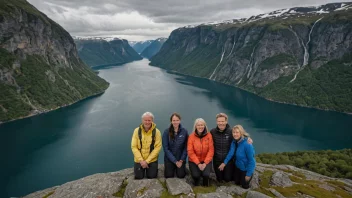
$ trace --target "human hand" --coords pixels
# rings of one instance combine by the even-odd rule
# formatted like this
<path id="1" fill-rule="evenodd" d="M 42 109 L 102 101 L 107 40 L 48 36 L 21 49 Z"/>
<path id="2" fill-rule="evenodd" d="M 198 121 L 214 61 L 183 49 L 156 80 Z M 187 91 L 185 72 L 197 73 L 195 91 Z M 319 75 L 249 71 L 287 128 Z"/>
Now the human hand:
<path id="1" fill-rule="evenodd" d="M 202 171 L 206 168 L 206 164 L 204 163 L 203 162 L 202 167 L 201 171 Z"/>
<path id="2" fill-rule="evenodd" d="M 251 177 L 247 176 L 245 176 L 245 181 L 248 182 L 249 181 Z"/>
<path id="3" fill-rule="evenodd" d="M 223 171 L 225 166 L 227 166 L 223 163 L 217 168 L 221 171 Z"/>
<path id="4" fill-rule="evenodd" d="M 198 168 L 202 171 L 203 171 L 203 165 L 202 164 L 198 164 Z"/>
<path id="5" fill-rule="evenodd" d="M 145 161 L 141 161 L 140 163 L 143 169 L 144 168 L 145 170 L 145 168 L 149 168 L 148 163 Z"/>
<path id="6" fill-rule="evenodd" d="M 253 140 L 249 137 L 248 137 L 247 141 L 249 144 L 253 144 Z"/>
<path id="7" fill-rule="evenodd" d="M 182 164 L 182 161 L 181 160 L 176 162 L 176 166 L 179 168 L 181 168 Z"/>

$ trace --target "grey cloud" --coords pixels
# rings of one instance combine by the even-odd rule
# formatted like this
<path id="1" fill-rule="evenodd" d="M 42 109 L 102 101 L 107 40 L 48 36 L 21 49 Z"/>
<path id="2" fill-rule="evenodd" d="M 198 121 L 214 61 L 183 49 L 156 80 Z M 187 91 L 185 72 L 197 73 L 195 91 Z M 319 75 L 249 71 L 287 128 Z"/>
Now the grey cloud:
<path id="1" fill-rule="evenodd" d="M 336 0 L 284 0 L 280 1 L 274 0 L 247 0 L 243 1 L 237 0 L 156 0 L 149 1 L 143 0 L 43 0 L 28 0 L 36 7 L 65 28 L 73 35 L 94 35 L 98 36 L 103 33 L 120 33 L 129 31 L 130 35 L 141 38 L 154 36 L 148 30 L 164 30 L 155 34 L 167 37 L 170 32 L 174 28 L 191 24 L 198 24 L 206 22 L 227 20 L 230 19 L 248 17 L 262 13 L 272 11 L 277 9 L 304 6 L 310 6 L 319 5 L 332 2 L 340 2 Z"/>

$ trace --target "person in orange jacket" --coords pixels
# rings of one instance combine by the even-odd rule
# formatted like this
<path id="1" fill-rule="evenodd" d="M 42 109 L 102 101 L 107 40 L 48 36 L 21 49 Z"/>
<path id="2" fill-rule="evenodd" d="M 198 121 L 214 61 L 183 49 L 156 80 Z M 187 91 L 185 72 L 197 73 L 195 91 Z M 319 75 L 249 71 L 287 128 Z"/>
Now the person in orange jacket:
<path id="1" fill-rule="evenodd" d="M 211 169 L 211 163 L 214 153 L 214 148 L 213 141 L 211 133 L 209 133 L 207 128 L 206 123 L 203 118 L 196 118 L 194 125 L 194 131 L 189 137 L 187 145 L 187 150 L 189 158 L 189 167 L 192 177 L 194 181 L 194 185 L 197 186 L 200 184 L 200 178 L 203 177 L 203 186 L 209 186 L 209 177 Z"/>

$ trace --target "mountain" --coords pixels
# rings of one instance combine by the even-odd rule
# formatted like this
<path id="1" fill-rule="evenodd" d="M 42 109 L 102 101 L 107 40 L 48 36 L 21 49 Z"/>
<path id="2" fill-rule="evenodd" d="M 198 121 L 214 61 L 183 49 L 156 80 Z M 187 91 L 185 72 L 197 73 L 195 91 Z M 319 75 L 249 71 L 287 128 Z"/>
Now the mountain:
<path id="1" fill-rule="evenodd" d="M 25 0 L 18 0 L 14 1 L 0 0 L 0 122 L 21 118 L 62 107 L 83 99 L 90 96 L 102 93 L 109 85 L 106 81 L 97 76 L 95 72 L 82 62 L 78 55 L 75 44 L 71 36 L 59 25 L 50 19 Z"/>
<path id="2" fill-rule="evenodd" d="M 250 17 L 246 19 L 237 19 L 220 22 L 216 22 L 179 28 L 173 31 L 158 53 L 152 58 L 150 64 L 163 68 L 194 76 L 202 77 L 241 88 L 273 101 L 348 113 L 352 113 L 352 2 L 345 3 L 333 3 L 312 7 L 299 7 L 278 10 L 273 12 Z"/>
<path id="3" fill-rule="evenodd" d="M 104 38 L 100 37 L 94 38 L 76 38 L 75 40 L 80 58 L 88 65 L 92 67 L 93 66 L 104 65 L 121 64 L 129 62 L 136 60 L 140 60 L 143 58 L 129 45 L 127 40 L 116 38 Z"/>
<path id="4" fill-rule="evenodd" d="M 147 47 L 142 51 L 141 56 L 149 59 L 157 53 L 158 53 L 164 43 L 167 39 L 168 38 L 159 38 L 154 41 Z"/>
<path id="5" fill-rule="evenodd" d="M 137 42 L 133 41 L 129 42 L 133 45 L 131 45 L 136 52 L 140 54 L 140 52 L 141 54 L 143 50 L 151 44 L 154 40 L 149 40 L 145 41 L 141 41 Z"/>

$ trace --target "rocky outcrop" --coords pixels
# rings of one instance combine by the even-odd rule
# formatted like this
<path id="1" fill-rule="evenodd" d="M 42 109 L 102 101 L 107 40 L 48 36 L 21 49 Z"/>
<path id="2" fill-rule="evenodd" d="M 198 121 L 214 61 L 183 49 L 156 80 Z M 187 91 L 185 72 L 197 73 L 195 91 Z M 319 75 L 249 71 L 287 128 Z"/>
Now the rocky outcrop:
<path id="1" fill-rule="evenodd" d="M 143 58 L 129 45 L 127 40 L 123 39 L 114 38 L 113 40 L 106 40 L 98 38 L 97 39 L 93 38 L 86 38 L 88 39 L 80 38 L 75 40 L 80 58 L 88 65 L 92 67 L 95 66 L 121 64 L 129 62 L 136 60 L 140 60 Z"/>
<path id="2" fill-rule="evenodd" d="M 108 87 L 108 83 L 99 77 L 88 67 L 82 62 L 78 55 L 74 41 L 67 31 L 31 5 L 25 0 L 18 0 L 14 1 L 0 1 L 0 91 L 0 121 L 7 121 L 29 116 L 59 108 L 76 102 L 90 96 L 100 94 Z"/>
<path id="3" fill-rule="evenodd" d="M 212 24 L 204 24 L 197 26 L 185 27 L 174 30 L 159 52 L 150 60 L 152 65 L 194 76 L 201 77 L 242 88 L 255 93 L 268 99 L 281 102 L 345 112 L 352 112 L 352 92 L 344 83 L 352 81 L 349 76 L 352 72 L 351 66 L 352 62 L 351 56 L 352 48 L 352 14 L 352 3 L 334 3 L 316 7 L 285 9 L 244 19 Z"/>
<path id="4" fill-rule="evenodd" d="M 298 168 L 286 165 L 270 165 L 258 163 L 255 172 L 258 176 L 259 187 L 252 184 L 256 181 L 251 180 L 251 188 L 247 190 L 231 183 L 217 183 L 214 173 L 211 173 L 211 186 L 200 191 L 198 187 L 193 186 L 189 171 L 185 179 L 170 178 L 165 180 L 163 175 L 164 169 L 163 165 L 159 164 L 158 178 L 152 179 L 134 180 L 132 168 L 110 173 L 104 173 L 92 175 L 87 177 L 58 186 L 24 196 L 24 198 L 41 197 L 90 197 L 94 198 L 111 197 L 142 197 L 146 198 L 157 197 L 165 197 L 174 196 L 194 198 L 195 197 L 234 197 L 238 196 L 243 197 L 302 197 L 351 197 L 352 193 L 344 188 L 352 188 L 351 180 L 331 178 Z M 271 180 L 280 180 L 279 176 L 287 175 L 294 180 L 294 186 L 289 186 L 282 182 L 270 183 Z M 315 178 L 306 179 L 313 174 Z"/>
<path id="5" fill-rule="evenodd" d="M 167 179 L 166 180 L 166 185 L 169 193 L 172 195 L 188 194 L 193 192 L 192 188 L 191 187 L 185 180 L 177 178 L 169 178 Z"/>
<path id="6" fill-rule="evenodd" d="M 289 175 L 283 172 L 279 171 L 273 174 L 271 178 L 270 183 L 272 186 L 276 186 L 289 187 L 293 185 L 291 179 L 290 181 Z"/>

